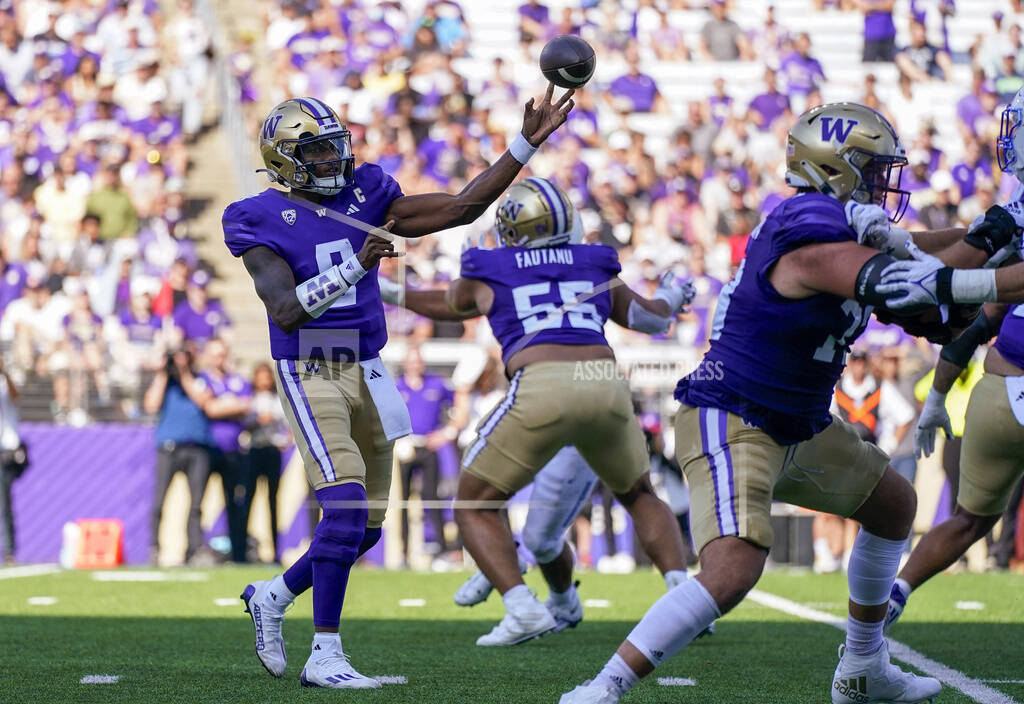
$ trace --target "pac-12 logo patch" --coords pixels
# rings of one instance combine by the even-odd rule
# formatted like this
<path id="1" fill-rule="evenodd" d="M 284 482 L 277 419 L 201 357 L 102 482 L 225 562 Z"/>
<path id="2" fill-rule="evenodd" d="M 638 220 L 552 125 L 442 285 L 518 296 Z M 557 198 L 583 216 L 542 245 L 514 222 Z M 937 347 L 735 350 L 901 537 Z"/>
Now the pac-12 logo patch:
<path id="1" fill-rule="evenodd" d="M 292 209 L 288 209 L 281 212 L 281 216 L 288 225 L 294 225 L 296 221 L 297 217 L 296 210 Z"/>
<path id="2" fill-rule="evenodd" d="M 821 137 L 823 141 L 830 142 L 834 139 L 840 143 L 844 143 L 852 130 L 852 127 L 858 124 L 857 120 L 830 117 L 821 117 Z"/>

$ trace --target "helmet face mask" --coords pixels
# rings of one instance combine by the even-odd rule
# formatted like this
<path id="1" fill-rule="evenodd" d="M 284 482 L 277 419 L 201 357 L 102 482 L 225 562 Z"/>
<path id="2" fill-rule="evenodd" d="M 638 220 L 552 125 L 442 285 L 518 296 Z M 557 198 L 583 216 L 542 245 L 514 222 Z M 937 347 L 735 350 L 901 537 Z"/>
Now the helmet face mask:
<path id="1" fill-rule="evenodd" d="M 1003 172 L 1015 174 L 1019 180 L 1024 181 L 1024 156 L 1024 132 L 1020 128 L 1024 120 L 1024 89 L 1020 89 L 1010 104 L 1003 111 L 1001 117 L 1000 132 L 996 145 L 996 154 L 999 167 Z"/>
<path id="2" fill-rule="evenodd" d="M 551 247 L 580 242 L 582 238 L 582 223 L 567 195 L 557 186 L 546 179 L 531 177 L 514 184 L 499 204 L 495 220 L 495 229 L 499 242 L 504 246 L 517 246 L 530 248 Z"/>
<path id="3" fill-rule="evenodd" d="M 892 193 L 897 200 L 888 211 L 894 223 L 901 218 L 907 206 L 910 193 L 899 188 L 903 168 L 907 163 L 905 152 L 894 129 L 882 115 L 867 107 L 852 103 L 833 103 L 814 108 L 801 115 L 788 134 L 786 182 L 792 187 L 815 190 L 843 202 L 850 200 L 866 204 L 873 203 L 885 208 Z"/>
<path id="4" fill-rule="evenodd" d="M 259 171 L 267 172 L 272 181 L 299 190 L 325 195 L 335 195 L 351 182 L 354 169 L 354 156 L 351 144 L 351 134 L 340 122 L 336 113 L 323 103 L 313 98 L 289 99 L 275 107 L 264 122 L 260 140 L 261 154 L 266 168 Z"/>

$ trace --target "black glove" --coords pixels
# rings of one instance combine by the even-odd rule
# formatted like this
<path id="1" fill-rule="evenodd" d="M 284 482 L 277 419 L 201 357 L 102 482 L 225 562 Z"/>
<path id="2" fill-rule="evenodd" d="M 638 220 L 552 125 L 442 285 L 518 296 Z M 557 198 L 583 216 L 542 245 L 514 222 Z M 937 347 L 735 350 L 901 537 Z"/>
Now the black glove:
<path id="1" fill-rule="evenodd" d="M 1020 230 L 1014 217 L 1004 208 L 998 205 L 993 205 L 986 212 L 980 222 L 976 220 L 969 229 L 964 239 L 966 243 L 987 253 L 990 257 L 1012 241 L 1016 237 Z"/>

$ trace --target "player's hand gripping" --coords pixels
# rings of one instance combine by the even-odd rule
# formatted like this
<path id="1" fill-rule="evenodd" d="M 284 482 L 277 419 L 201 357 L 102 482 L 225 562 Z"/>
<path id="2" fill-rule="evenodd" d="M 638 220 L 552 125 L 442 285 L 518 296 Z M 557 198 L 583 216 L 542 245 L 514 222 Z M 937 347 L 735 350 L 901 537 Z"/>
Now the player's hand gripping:
<path id="1" fill-rule="evenodd" d="M 932 387 L 926 399 L 915 429 L 914 438 L 914 449 L 916 458 L 927 457 L 934 451 L 937 428 L 942 428 L 948 440 L 953 437 L 951 423 L 945 405 L 946 394 L 942 394 Z"/>
<path id="2" fill-rule="evenodd" d="M 404 256 L 404 252 L 395 252 L 393 241 L 377 235 L 372 234 L 367 237 L 358 253 L 358 260 L 363 269 L 368 271 L 382 259 Z M 378 229 L 389 232 L 394 223 L 394 219 Z"/>
<path id="3" fill-rule="evenodd" d="M 857 234 L 859 244 L 878 250 L 899 259 L 909 259 L 907 244 L 911 235 L 904 229 L 892 226 L 888 216 L 882 208 L 873 204 L 862 204 L 852 200 L 847 202 L 844 208 L 848 224 Z"/>
<path id="4" fill-rule="evenodd" d="M 691 277 L 688 277 L 678 281 L 673 271 L 669 271 L 662 276 L 653 298 L 663 300 L 669 305 L 670 315 L 674 317 L 677 313 L 688 313 L 691 311 L 686 306 L 692 302 L 696 295 L 696 288 Z"/>
<path id="5" fill-rule="evenodd" d="M 535 107 L 533 97 L 525 105 L 523 124 L 521 133 L 530 145 L 537 147 L 556 129 L 564 123 L 570 110 L 574 107 L 574 102 L 571 98 L 574 94 L 574 90 L 569 90 L 556 101 L 552 103 L 554 85 L 549 83 L 546 93 L 540 104 Z"/>

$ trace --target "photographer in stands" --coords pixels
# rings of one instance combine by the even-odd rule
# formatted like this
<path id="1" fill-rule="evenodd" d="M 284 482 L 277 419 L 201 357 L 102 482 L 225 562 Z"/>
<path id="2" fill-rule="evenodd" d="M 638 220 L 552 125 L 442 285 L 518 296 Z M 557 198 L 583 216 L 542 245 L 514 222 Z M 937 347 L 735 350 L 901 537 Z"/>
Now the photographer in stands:
<path id="1" fill-rule="evenodd" d="M 194 374 L 192 354 L 184 349 L 167 353 L 163 368 L 157 372 L 143 399 L 143 408 L 148 415 L 158 415 L 155 438 L 158 451 L 155 496 L 151 526 L 151 558 L 156 563 L 159 552 L 159 531 L 164 500 L 173 475 L 181 471 L 187 476 L 190 492 L 190 502 L 187 525 L 188 543 L 185 555 L 186 561 L 192 559 L 203 543 L 203 535 L 200 523 L 200 504 L 210 472 L 213 439 L 209 419 L 203 410 L 204 393 Z"/>

